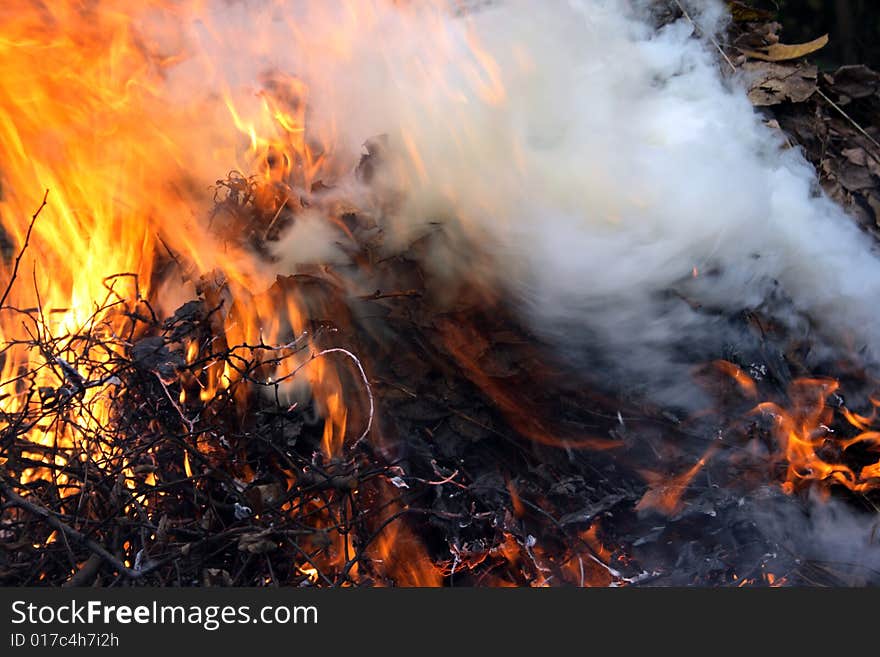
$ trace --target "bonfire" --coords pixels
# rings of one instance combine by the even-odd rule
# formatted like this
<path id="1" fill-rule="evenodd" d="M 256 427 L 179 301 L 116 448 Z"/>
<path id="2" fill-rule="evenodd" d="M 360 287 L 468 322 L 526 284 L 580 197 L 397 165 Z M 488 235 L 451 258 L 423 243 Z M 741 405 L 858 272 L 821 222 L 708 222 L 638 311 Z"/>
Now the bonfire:
<path id="1" fill-rule="evenodd" d="M 297 2 L 254 0 L 239 3 L 6 0 L 0 10 L 0 584 L 20 586 L 433 586 L 860 585 L 878 582 L 877 509 L 880 480 L 880 347 L 878 217 L 880 75 L 863 66 L 822 73 L 810 59 L 828 40 L 786 45 L 770 15 L 725 2 L 455 2 L 442 0 Z"/>

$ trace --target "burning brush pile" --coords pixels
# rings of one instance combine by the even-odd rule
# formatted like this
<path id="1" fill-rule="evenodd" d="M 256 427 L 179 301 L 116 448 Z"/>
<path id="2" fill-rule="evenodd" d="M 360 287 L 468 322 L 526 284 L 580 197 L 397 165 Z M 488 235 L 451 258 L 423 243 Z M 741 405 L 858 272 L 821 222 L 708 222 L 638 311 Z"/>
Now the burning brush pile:
<path id="1" fill-rule="evenodd" d="M 804 58 L 824 44 L 784 45 L 771 18 L 740 3 L 588 0 L 577 3 L 385 1 L 307 3 L 263 0 L 208 3 L 162 0 L 141 3 L 14 0 L 0 7 L 0 190 L 3 260 L 0 312 L 0 580 L 4 585 L 379 586 L 863 585 L 880 582 L 879 485 L 880 262 L 877 255 L 880 75 L 860 66 L 822 74 Z"/>

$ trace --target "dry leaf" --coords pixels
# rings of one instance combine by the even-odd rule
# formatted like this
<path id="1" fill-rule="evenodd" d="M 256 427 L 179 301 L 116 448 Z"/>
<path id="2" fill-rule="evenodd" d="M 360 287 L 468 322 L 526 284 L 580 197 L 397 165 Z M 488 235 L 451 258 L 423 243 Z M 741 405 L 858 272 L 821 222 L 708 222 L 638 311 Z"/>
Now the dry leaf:
<path id="1" fill-rule="evenodd" d="M 826 77 L 834 92 L 840 96 L 850 99 L 857 99 L 866 98 L 876 93 L 880 87 L 880 74 L 863 65 L 841 67 L 832 75 Z"/>
<path id="2" fill-rule="evenodd" d="M 844 149 L 840 152 L 851 164 L 858 166 L 867 168 L 873 175 L 880 177 L 880 162 L 863 148 L 859 147 Z"/>
<path id="3" fill-rule="evenodd" d="M 743 50 L 744 54 L 754 59 L 758 59 L 766 61 L 775 62 L 790 60 L 800 58 L 819 50 L 825 46 L 829 40 L 828 34 L 824 35 L 807 43 L 790 45 L 777 43 L 766 47 L 763 52 Z"/>
<path id="4" fill-rule="evenodd" d="M 768 20 L 773 19 L 773 13 L 760 9 L 751 7 L 740 1 L 734 0 L 730 0 L 728 6 L 733 20 L 737 22 L 750 22 Z"/>
<path id="5" fill-rule="evenodd" d="M 837 172 L 837 178 L 841 185 L 849 191 L 853 192 L 874 189 L 876 185 L 874 178 L 866 167 L 854 165 L 849 162 L 842 162 L 838 168 Z"/>
<path id="6" fill-rule="evenodd" d="M 816 90 L 818 72 L 816 66 L 786 66 L 769 62 L 748 62 L 742 67 L 749 80 L 749 86 L 748 97 L 754 106 L 770 106 L 785 102 L 802 102 L 808 99 Z"/>

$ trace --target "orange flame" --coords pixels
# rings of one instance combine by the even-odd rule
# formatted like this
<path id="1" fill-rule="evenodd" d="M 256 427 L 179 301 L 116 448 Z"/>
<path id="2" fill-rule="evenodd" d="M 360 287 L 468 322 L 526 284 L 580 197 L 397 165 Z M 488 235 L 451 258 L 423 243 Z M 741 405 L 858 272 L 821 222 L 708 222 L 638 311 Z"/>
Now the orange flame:
<path id="1" fill-rule="evenodd" d="M 52 428 L 34 426 L 25 438 L 35 443 L 56 446 L 54 464 L 64 466 L 64 449 L 79 445 L 74 425 L 94 431 L 111 423 L 108 383 L 97 381 L 110 348 L 122 356 L 139 336 L 126 331 L 126 313 L 147 299 L 162 316 L 193 297 L 194 283 L 207 274 L 211 307 L 220 306 L 212 342 L 184 344 L 184 362 L 199 365 L 167 399 L 185 408 L 229 393 L 243 415 L 252 390 L 235 367 L 213 356 L 222 352 L 251 356 L 250 345 L 286 344 L 280 365 L 266 369 L 266 384 L 284 380 L 294 395 L 309 394 L 325 421 L 321 452 L 330 460 L 342 456 L 352 415 L 335 359 L 316 357 L 308 330 L 320 312 L 293 291 L 265 295 L 277 272 L 248 250 L 246 230 L 265 240 L 285 213 L 294 214 L 306 206 L 317 182 L 332 183 L 335 175 L 352 169 L 351 142 L 339 139 L 332 110 L 316 125 L 310 112 L 315 95 L 308 56 L 299 71 L 281 71 L 268 65 L 260 80 L 241 80 L 212 57 L 211 53 L 237 51 L 242 61 L 260 60 L 279 42 L 261 31 L 283 30 L 291 41 L 316 43 L 320 60 L 343 66 L 356 54 L 351 45 L 366 26 L 382 21 L 384 8 L 393 6 L 403 14 L 417 9 L 391 2 L 347 2 L 333 17 L 323 3 L 314 3 L 308 12 L 326 16 L 327 38 L 317 39 L 284 14 L 285 4 L 271 1 L 254 8 L 256 32 L 230 39 L 228 26 L 214 24 L 212 4 L 194 0 L 114 0 L 41 2 L 9 0 L 0 6 L 0 222 L 13 252 L 23 248 L 31 216 L 47 188 L 50 200 L 39 216 L 17 280 L 0 315 L 0 343 L 6 346 L 0 366 L 0 409 L 10 417 L 39 403 L 26 396 L 26 386 L 57 390 L 71 371 L 91 384 L 83 393 L 90 411 Z M 498 66 L 469 31 L 465 40 L 471 55 L 458 62 L 461 45 L 437 28 L 433 47 L 408 65 L 430 90 L 466 104 L 471 97 L 492 106 L 506 102 Z M 435 584 L 440 578 L 415 555 L 415 542 L 403 526 L 385 530 L 374 549 L 395 563 L 397 584 Z M 266 224 L 226 229 L 211 222 L 209 182 L 231 170 L 226 187 L 235 202 L 273 218 Z M 399 127 L 407 161 L 401 173 L 404 183 L 423 160 L 403 124 Z M 41 354 L 24 324 L 54 337 L 58 354 Z M 33 467 L 20 475 L 23 481 L 47 475 L 63 488 L 65 476 Z M 155 474 L 138 475 L 126 462 L 117 464 L 126 477 L 158 485 Z M 329 557 L 343 564 L 351 550 L 343 537 Z M 426 4 L 426 27 L 446 3 L 432 0 Z M 103 347 L 70 339 L 87 328 Z M 11 260 L 6 252 L 0 263 L 3 281 L 11 279 Z M 188 478 L 198 469 L 187 451 L 181 464 Z M 300 572 L 312 578 L 312 566 L 300 565 Z M 36 450 L 27 456 L 38 462 L 45 458 Z M 113 450 L 82 444 L 83 450 Z M 458 74 L 443 78 L 451 65 Z M 302 370 L 299 384 L 290 382 Z"/>
<path id="2" fill-rule="evenodd" d="M 771 402 L 760 403 L 753 412 L 766 414 L 773 418 L 775 435 L 781 446 L 781 457 L 786 465 L 784 489 L 790 492 L 811 482 L 826 482 L 839 484 L 855 492 L 864 492 L 876 488 L 880 482 L 880 461 L 865 466 L 857 473 L 838 456 L 832 455 L 836 448 L 844 453 L 853 446 L 860 445 L 873 452 L 880 450 L 880 432 L 865 430 L 873 418 L 857 415 L 843 408 L 840 412 L 859 433 L 852 438 L 836 440 L 831 429 L 835 414 L 828 401 L 840 388 L 836 380 L 804 378 L 794 381 L 787 392 L 792 407 L 786 408 Z"/>
<path id="3" fill-rule="evenodd" d="M 682 497 L 693 478 L 702 470 L 717 448 L 716 444 L 711 444 L 700 459 L 686 471 L 678 475 L 670 477 L 664 474 L 647 471 L 641 472 L 650 486 L 636 506 L 636 510 L 654 509 L 666 515 L 673 515 L 681 510 L 682 504 Z"/>
<path id="4" fill-rule="evenodd" d="M 719 371 L 733 379 L 736 383 L 744 396 L 753 399 L 757 398 L 757 387 L 753 379 L 749 376 L 740 368 L 736 365 L 726 360 L 716 360 L 713 364 Z"/>
<path id="5" fill-rule="evenodd" d="M 169 82 L 183 61 L 203 64 L 209 74 L 219 75 L 177 24 L 200 14 L 201 4 L 153 0 L 134 5 L 116 0 L 85 4 L 71 0 L 48 3 L 9 0 L 0 9 L 0 222 L 14 248 L 23 248 L 30 218 L 46 188 L 50 190 L 48 203 L 34 223 L 30 246 L 23 257 L 18 278 L 0 315 L 0 342 L 8 346 L 0 370 L 0 404 L 4 413 L 18 413 L 27 403 L 19 374 L 36 372 L 32 385 L 53 389 L 65 382 L 63 364 L 46 363 L 47 355 L 26 345 L 34 326 L 48 337 L 74 336 L 88 327 L 120 354 L 129 346 L 122 339 L 125 313 L 94 313 L 108 304 L 130 304 L 147 298 L 166 312 L 191 295 L 187 284 L 176 289 L 169 277 L 155 281 L 160 257 L 172 252 L 190 278 L 209 269 L 220 270 L 236 309 L 226 315 L 225 336 L 229 346 L 275 340 L 290 330 L 271 303 L 255 304 L 253 292 L 272 282 L 258 261 L 234 243 L 217 241 L 204 220 L 210 200 L 202 181 L 242 164 L 258 169 L 257 202 L 271 203 L 280 212 L 294 188 L 309 188 L 321 169 L 330 146 L 316 148 L 306 137 L 307 87 L 297 78 L 280 74 L 265 81 L 257 103 L 237 109 L 238 95 L 226 93 L 226 118 L 195 95 L 189 103 Z M 325 452 L 337 453 L 345 434 L 345 410 L 338 381 L 330 364 L 306 368 L 326 417 Z M 240 375 L 227 365 L 207 363 L 198 385 L 202 402 L 235 384 Z M 68 339 L 60 341 L 57 356 L 76 370 L 80 360 L 99 364 L 105 357 L 98 348 Z M 109 422 L 105 386 L 94 385 L 83 394 L 92 413 L 76 420 L 91 429 Z M 27 437 L 37 444 L 75 445 L 77 438 L 66 425 L 51 432 L 36 426 Z M 304 331 L 308 318 L 289 300 L 291 324 L 296 332 Z M 212 355 L 193 342 L 186 348 L 186 362 Z M 3 259 L 0 280 L 12 278 L 11 262 Z M 248 152 L 241 153 L 240 131 L 249 136 Z M 248 391 L 242 386 L 235 391 L 243 406 Z M 185 405 L 189 394 L 182 388 L 175 401 Z M 95 374 L 84 370 L 78 373 L 87 380 Z M 31 469 L 24 479 L 39 475 Z"/>
<path id="6" fill-rule="evenodd" d="M 442 583 L 442 574 L 439 568 L 433 564 L 416 536 L 398 519 L 385 527 L 375 542 L 373 557 L 383 563 L 383 570 L 397 587 L 439 587 Z"/>

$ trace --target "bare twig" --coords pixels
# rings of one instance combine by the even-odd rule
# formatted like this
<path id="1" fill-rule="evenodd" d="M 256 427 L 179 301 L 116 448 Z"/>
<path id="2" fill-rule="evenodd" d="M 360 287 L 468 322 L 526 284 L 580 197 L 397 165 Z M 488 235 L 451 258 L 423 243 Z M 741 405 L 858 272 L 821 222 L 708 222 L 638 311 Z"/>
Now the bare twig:
<path id="1" fill-rule="evenodd" d="M 817 87 L 816 93 L 852 124 L 854 128 L 880 150 L 880 143 L 875 139 L 842 108 Z M 878 160 L 874 155 L 867 151 L 866 152 L 876 161 Z"/>
<path id="2" fill-rule="evenodd" d="M 121 574 L 132 579 L 139 579 L 143 573 L 132 569 L 127 566 L 103 547 L 77 530 L 69 526 L 49 510 L 18 495 L 5 480 L 5 478 L 0 478 L 0 489 L 13 505 L 41 517 L 53 528 L 64 533 L 67 537 L 80 544 L 84 545 L 95 554 L 111 565 Z"/>
<path id="3" fill-rule="evenodd" d="M 36 221 L 42 210 L 47 204 L 47 200 L 49 189 L 46 189 L 41 203 L 33 215 L 30 222 L 25 236 L 25 240 L 18 254 L 15 259 L 12 273 L 10 278 L 0 300 L 0 310 L 2 310 L 13 285 L 16 279 L 20 263 L 28 246 L 32 231 Z"/>

